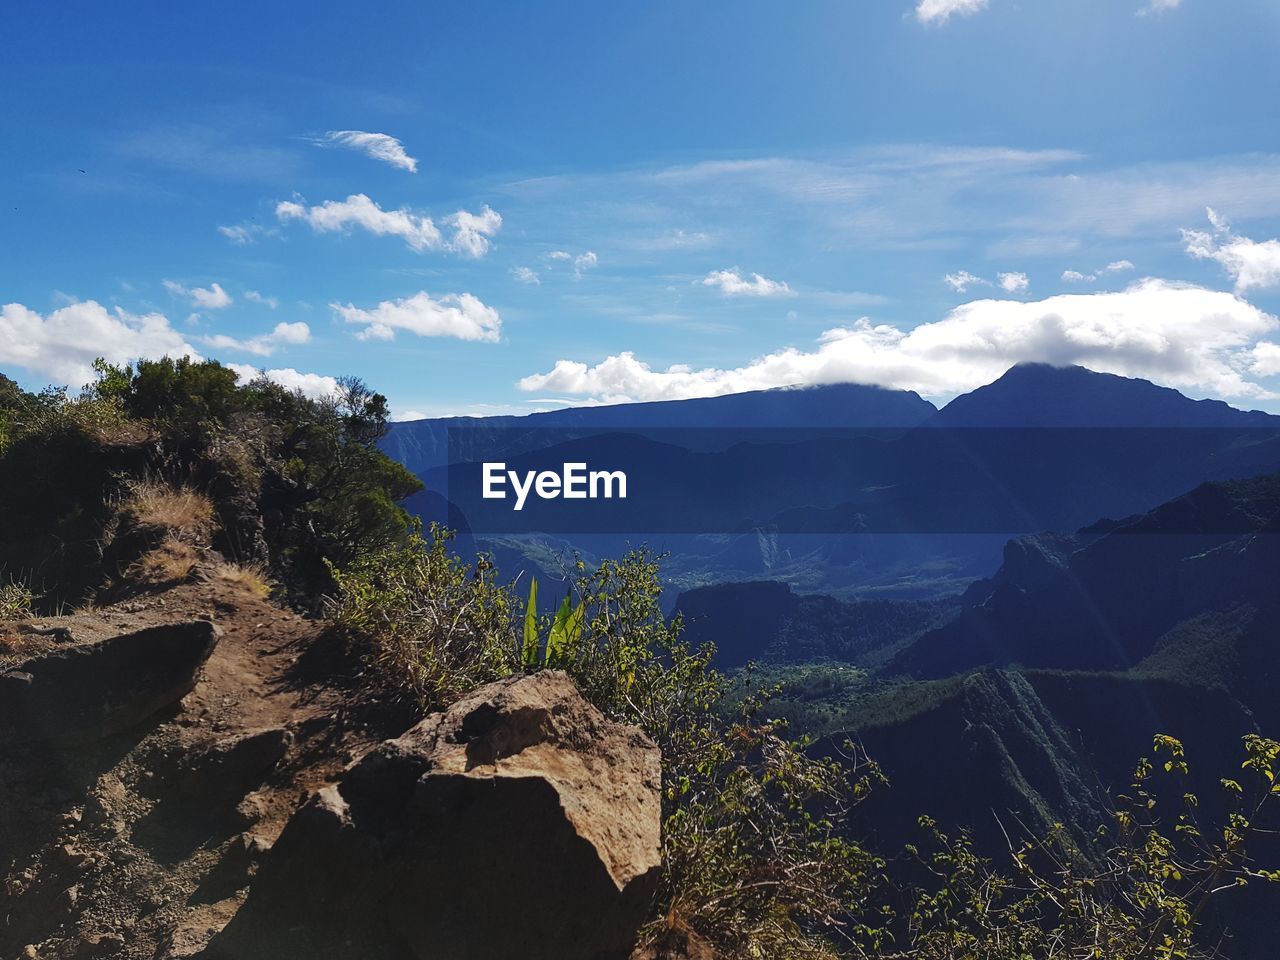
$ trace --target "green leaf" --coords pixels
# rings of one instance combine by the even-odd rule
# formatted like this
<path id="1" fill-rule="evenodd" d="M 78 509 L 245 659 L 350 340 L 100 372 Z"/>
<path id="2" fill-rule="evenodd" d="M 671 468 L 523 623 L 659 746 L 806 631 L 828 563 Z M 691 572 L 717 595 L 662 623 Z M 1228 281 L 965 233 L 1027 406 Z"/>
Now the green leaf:
<path id="1" fill-rule="evenodd" d="M 539 646 L 537 615 L 537 593 L 538 583 L 536 577 L 531 579 L 529 594 L 525 613 L 522 652 L 522 664 L 526 669 L 537 665 Z"/>
<path id="2" fill-rule="evenodd" d="M 570 596 L 567 594 L 556 613 L 549 633 L 546 650 L 545 661 L 548 666 L 557 666 L 566 658 L 570 640 L 569 629 L 569 623 L 573 615 L 573 609 L 571 605 Z"/>

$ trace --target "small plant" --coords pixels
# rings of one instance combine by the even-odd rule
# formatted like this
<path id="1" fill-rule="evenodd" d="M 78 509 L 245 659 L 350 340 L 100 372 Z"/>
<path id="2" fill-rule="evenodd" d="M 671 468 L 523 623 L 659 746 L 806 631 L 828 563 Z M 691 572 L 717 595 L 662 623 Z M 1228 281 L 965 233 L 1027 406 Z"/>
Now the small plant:
<path id="1" fill-rule="evenodd" d="M 190 581 L 201 560 L 201 553 L 189 543 L 167 537 L 159 546 L 142 554 L 126 571 L 126 579 L 131 585 L 149 588 L 158 588 Z"/>
<path id="2" fill-rule="evenodd" d="M 333 629 L 363 651 L 367 664 L 380 682 L 408 693 L 426 709 L 438 709 L 477 686 L 518 671 L 522 649 L 515 635 L 513 615 L 517 602 L 507 587 L 497 583 L 492 565 L 482 556 L 473 567 L 465 564 L 447 550 L 452 533 L 433 524 L 427 536 L 415 532 L 405 546 L 382 550 L 360 558 L 344 570 L 330 567 L 338 592 L 329 609 Z"/>
<path id="3" fill-rule="evenodd" d="M 123 515 L 138 529 L 161 533 L 177 539 L 203 541 L 210 535 L 216 524 L 213 505 L 208 497 L 189 486 L 169 484 L 154 478 L 131 481 L 127 486 L 127 493 L 121 508 Z"/>
<path id="4" fill-rule="evenodd" d="M 33 614 L 33 608 L 36 597 L 33 591 L 24 584 L 15 581 L 11 581 L 0 586 L 0 620 L 20 620 L 30 618 Z"/>
<path id="5" fill-rule="evenodd" d="M 214 563 L 211 572 L 212 577 L 219 581 L 236 587 L 262 600 L 270 599 L 274 586 L 268 577 L 264 568 L 255 564 L 240 564 L 219 560 Z"/>
<path id="6" fill-rule="evenodd" d="M 544 644 L 540 639 L 537 605 L 537 579 L 532 577 L 524 618 L 524 628 L 521 655 L 522 666 L 527 670 L 543 666 L 554 669 L 572 666 L 583 635 L 585 611 L 585 602 L 580 600 L 576 606 L 572 604 L 570 595 L 566 594 L 552 621 Z"/>

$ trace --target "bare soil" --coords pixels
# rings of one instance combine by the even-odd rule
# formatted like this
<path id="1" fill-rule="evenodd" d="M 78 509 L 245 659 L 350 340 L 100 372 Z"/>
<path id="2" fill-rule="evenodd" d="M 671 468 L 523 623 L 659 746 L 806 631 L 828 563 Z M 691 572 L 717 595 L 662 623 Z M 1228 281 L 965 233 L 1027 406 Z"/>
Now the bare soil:
<path id="1" fill-rule="evenodd" d="M 356 664 L 327 649 L 319 624 L 259 598 L 243 586 L 208 575 L 177 588 L 63 616 L 0 625 L 0 669 L 58 643 L 89 643 L 150 626 L 199 618 L 215 621 L 223 635 L 193 690 L 172 713 L 151 718 L 142 727 L 82 749 L 56 751 L 40 745 L 0 744 L 0 958 L 158 958 L 194 956 L 240 907 L 257 865 L 299 803 L 372 745 L 407 728 L 414 716 L 353 696 Z M 264 748 L 229 753 L 229 747 L 254 736 Z M 54 628 L 70 631 L 59 638 L 44 632 Z"/>

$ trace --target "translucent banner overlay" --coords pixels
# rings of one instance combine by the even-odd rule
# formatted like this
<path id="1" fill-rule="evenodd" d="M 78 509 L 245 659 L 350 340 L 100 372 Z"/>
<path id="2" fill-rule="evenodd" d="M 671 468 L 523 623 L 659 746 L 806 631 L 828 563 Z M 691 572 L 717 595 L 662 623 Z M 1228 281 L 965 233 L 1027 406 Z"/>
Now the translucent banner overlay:
<path id="1" fill-rule="evenodd" d="M 739 533 L 763 529 L 781 533 L 1021 533 L 1076 530 L 1104 520 L 1119 521 L 1185 494 L 1205 481 L 1244 478 L 1280 471 L 1280 430 L 1268 428 L 734 429 L 570 430 L 452 426 L 421 475 L 428 489 L 413 505 L 425 519 L 440 519 L 479 534 L 568 533 Z M 1256 531 L 1266 523 L 1230 511 L 1178 510 L 1167 507 L 1158 532 L 1224 534 Z"/>

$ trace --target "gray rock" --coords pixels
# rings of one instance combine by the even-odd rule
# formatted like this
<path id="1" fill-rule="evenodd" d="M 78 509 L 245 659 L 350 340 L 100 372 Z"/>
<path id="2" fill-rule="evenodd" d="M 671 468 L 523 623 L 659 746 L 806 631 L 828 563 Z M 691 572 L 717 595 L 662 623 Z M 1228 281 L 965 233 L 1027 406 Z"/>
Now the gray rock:
<path id="1" fill-rule="evenodd" d="M 658 748 L 636 729 L 607 721 L 562 673 L 545 672 L 488 685 L 353 763 L 337 786 L 323 788 L 297 812 L 267 856 L 242 908 L 204 953 L 205 960 L 299 960 L 321 956 L 334 960 L 499 960 L 626 960 L 648 911 L 660 867 L 660 758 Z"/>

